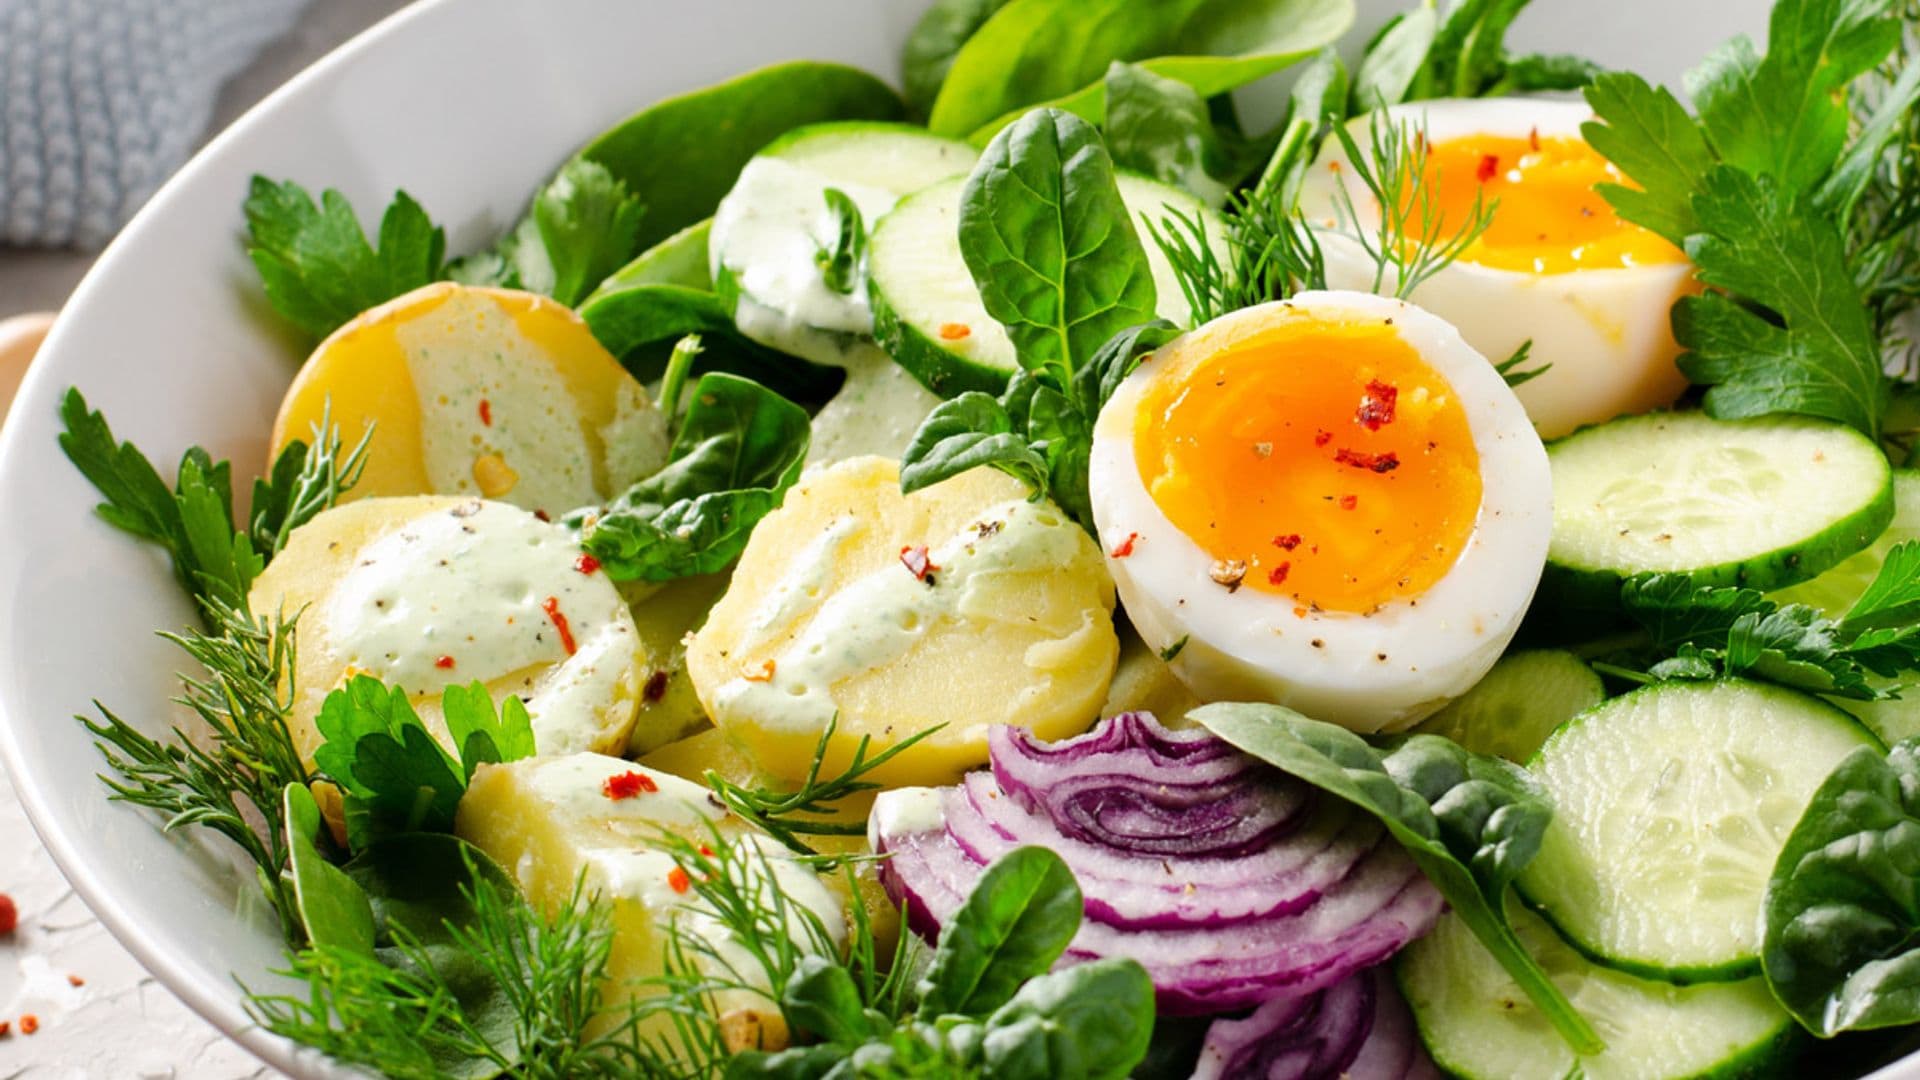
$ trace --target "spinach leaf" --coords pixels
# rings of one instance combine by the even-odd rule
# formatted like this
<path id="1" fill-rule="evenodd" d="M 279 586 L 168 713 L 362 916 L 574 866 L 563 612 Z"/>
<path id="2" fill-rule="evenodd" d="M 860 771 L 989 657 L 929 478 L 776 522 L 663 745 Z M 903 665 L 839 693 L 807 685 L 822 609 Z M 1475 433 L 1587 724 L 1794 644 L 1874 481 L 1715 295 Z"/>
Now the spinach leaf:
<path id="1" fill-rule="evenodd" d="M 708 254 L 712 220 L 708 218 L 687 227 L 648 248 L 603 281 L 589 300 L 630 285 L 672 285 L 705 292 L 715 291 Z"/>
<path id="2" fill-rule="evenodd" d="M 955 57 L 979 28 L 1007 4 L 1009 0 L 938 0 L 923 15 L 907 39 L 902 63 L 904 96 L 911 115 L 922 120 L 928 115 L 946 79 Z"/>
<path id="3" fill-rule="evenodd" d="M 1163 0 L 1147 6 L 1128 0 L 1013 0 L 974 34 L 954 59 L 928 121 L 937 133 L 984 142 L 1013 121 L 1028 107 L 1042 104 L 1061 108 L 1098 123 L 1106 116 L 1104 73 L 1112 60 L 1131 61 L 1154 73 L 1186 84 L 1207 100 L 1281 70 L 1335 40 L 1353 22 L 1351 0 Z"/>
<path id="4" fill-rule="evenodd" d="M 443 714 L 460 756 L 456 758 L 438 743 L 415 712 L 405 692 L 360 674 L 326 696 L 314 723 L 325 741 L 314 752 L 315 765 L 342 789 L 349 843 L 356 853 L 380 836 L 410 832 L 452 832 L 455 810 L 477 765 L 532 756 L 533 741 L 527 712 L 513 699 L 496 715 L 484 684 L 448 687 L 442 697 Z"/>
<path id="5" fill-rule="evenodd" d="M 867 242 L 866 228 L 859 208 L 845 192 L 829 186 L 824 193 L 829 212 L 835 222 L 835 241 L 831 247 L 821 247 L 816 256 L 826 287 L 833 292 L 844 295 L 852 293 L 858 284 L 860 269 L 865 257 Z"/>
<path id="6" fill-rule="evenodd" d="M 1509 885 L 1536 853 L 1553 811 L 1542 789 L 1522 768 L 1498 759 L 1474 754 L 1437 735 L 1396 736 L 1378 749 L 1346 729 L 1312 720 L 1277 705 L 1222 703 L 1190 711 L 1189 718 L 1244 751 L 1377 817 L 1573 1049 L 1587 1055 L 1604 1046 L 1595 1032 L 1551 982 L 1517 938 L 1504 908 Z"/>
<path id="7" fill-rule="evenodd" d="M 397 192 L 381 219 L 376 245 L 369 243 L 349 202 L 338 190 L 326 189 L 317 205 L 306 190 L 292 181 L 274 182 L 256 174 L 243 207 L 248 227 L 248 255 L 261 277 L 269 302 L 278 314 L 317 341 L 362 312 L 444 276 L 445 232 L 433 224 L 421 206 L 403 191 Z"/>
<path id="8" fill-rule="evenodd" d="M 1008 1003 L 1023 983 L 1048 971 L 1064 952 L 1083 918 L 1083 898 L 1073 875 L 1059 855 L 1040 847 L 1020 847 L 995 860 L 984 872 L 954 916 L 942 927 L 938 947 L 918 988 L 922 1013 L 981 1016 Z"/>
<path id="9" fill-rule="evenodd" d="M 777 506 L 802 469 L 809 442 L 810 423 L 805 410 L 753 382 L 730 375 L 711 373 L 701 376 L 670 451 L 669 462 L 659 473 L 636 484 L 604 507 L 573 512 L 566 522 L 580 533 L 582 544 L 615 580 L 667 581 L 722 570 L 738 557 L 754 524 Z"/>
<path id="10" fill-rule="evenodd" d="M 1051 369 L 1062 384 L 1078 364 L 1121 329 L 1155 320 L 1155 292 L 1150 267 L 1114 178 L 1112 163 L 1097 131 L 1080 118 L 1055 108 L 1033 111 L 1000 134 L 987 147 L 964 188 L 958 223 L 961 250 L 988 312 L 1008 330 L 1024 369 Z"/>
<path id="11" fill-rule="evenodd" d="M 305 785 L 288 784 L 284 790 L 282 812 L 285 819 L 289 853 L 288 871 L 292 879 L 297 909 L 308 941 L 315 946 L 331 946 L 373 956 L 375 942 L 374 914 L 366 893 L 355 880 L 321 854 L 320 844 L 332 845 L 323 834 L 322 818 L 312 794 Z"/>
<path id="12" fill-rule="evenodd" d="M 1061 1077 L 1083 1077 L 1089 1080 L 1116 1080 L 1127 1076 L 1146 1054 L 1155 1024 L 1153 984 L 1149 975 L 1136 960 L 1111 958 L 1078 965 L 1031 979 L 985 1021 L 981 1035 L 981 1058 L 987 1075 L 1004 1080 L 1054 1080 Z"/>
<path id="13" fill-rule="evenodd" d="M 649 208 L 636 236 L 638 245 L 652 245 L 710 216 L 751 156 L 773 139 L 798 126 L 832 120 L 892 120 L 900 117 L 903 107 L 894 91 L 868 73 L 837 64 L 801 61 L 773 65 L 704 89 L 673 97 L 645 108 L 604 133 L 581 150 L 579 158 L 601 165 Z"/>
<path id="14" fill-rule="evenodd" d="M 1920 860 L 1920 740 L 1896 744 L 1885 756 L 1863 747 L 1842 761 L 1815 792 L 1777 859 L 1764 899 L 1763 969 L 1769 984 L 1783 1005 L 1814 1034 L 1827 1038 L 1844 1031 L 1920 1023 Z"/>
<path id="15" fill-rule="evenodd" d="M 1711 385 L 1703 403 L 1711 416 L 1733 419 L 1786 412 L 1835 420 L 1876 438 L 1889 400 L 1879 343 L 1852 276 L 1839 227 L 1814 211 L 1811 195 L 1794 195 L 1766 176 L 1755 176 L 1722 164 L 1709 173 L 1691 203 L 1701 233 L 1688 239 L 1686 248 L 1705 283 L 1727 291 L 1681 298 L 1673 311 L 1675 338 L 1688 350 L 1677 361 L 1690 380 Z M 1762 304 L 1772 317 L 1753 309 Z"/>
<path id="16" fill-rule="evenodd" d="M 841 386 L 845 373 L 772 350 L 740 334 L 727 306 L 712 290 L 668 282 L 633 281 L 613 288 L 611 278 L 578 311 L 602 345 L 642 382 L 653 382 L 663 376 L 673 344 L 690 333 L 700 335 L 702 347 L 692 369 L 694 375 L 718 372 L 746 378 L 791 401 L 825 402 Z"/>
<path id="17" fill-rule="evenodd" d="M 1407 99 L 1426 63 L 1439 29 L 1439 15 L 1435 8 L 1423 5 L 1390 21 L 1364 55 L 1353 76 L 1351 112 L 1360 112 L 1401 103 Z"/>
<path id="18" fill-rule="evenodd" d="M 1238 177 L 1238 169 L 1213 121 L 1207 102 L 1186 84 L 1156 75 L 1141 67 L 1116 61 L 1106 75 L 1107 110 L 1104 126 L 1105 140 L 1116 166 L 1136 171 L 1190 192 L 1210 204 L 1219 204 Z"/>
<path id="19" fill-rule="evenodd" d="M 1031 446 L 1025 428 L 1015 432 L 1012 418 L 1003 404 L 991 395 L 971 390 L 940 404 L 922 421 L 904 453 L 901 472 L 901 491 L 911 493 L 986 464 L 999 469 L 1025 483 L 1034 492 L 1045 492 L 1050 471 L 1044 454 Z"/>
<path id="20" fill-rule="evenodd" d="M 847 968 L 827 958 L 809 954 L 796 961 L 793 974 L 782 993 L 781 1006 L 783 1013 L 792 1024 L 818 1035 L 830 1044 L 859 1045 L 876 1033 L 877 1025 L 868 1016 L 860 990 Z"/>

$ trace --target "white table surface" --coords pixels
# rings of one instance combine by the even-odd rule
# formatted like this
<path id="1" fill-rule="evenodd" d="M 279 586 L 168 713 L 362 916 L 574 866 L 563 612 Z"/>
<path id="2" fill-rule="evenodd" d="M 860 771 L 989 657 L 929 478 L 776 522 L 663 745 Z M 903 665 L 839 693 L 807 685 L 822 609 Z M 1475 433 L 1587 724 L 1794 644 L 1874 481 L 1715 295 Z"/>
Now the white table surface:
<path id="1" fill-rule="evenodd" d="M 20 911 L 17 933 L 0 939 L 0 1021 L 9 1024 L 9 1034 L 0 1037 L 0 1080 L 242 1080 L 277 1075 L 182 1004 L 119 945 L 71 890 L 34 834 L 4 771 L 0 769 L 0 893 L 10 894 Z M 404 0 L 315 0 L 295 30 L 271 46 L 223 91 L 209 135 L 325 52 L 404 4 Z M 26 311 L 58 309 L 93 259 L 92 253 L 0 249 L 0 318 Z M 40 1023 L 35 1035 L 21 1033 L 21 1015 L 33 1014 Z M 43 722 L 58 723 L 66 718 L 42 717 Z"/>

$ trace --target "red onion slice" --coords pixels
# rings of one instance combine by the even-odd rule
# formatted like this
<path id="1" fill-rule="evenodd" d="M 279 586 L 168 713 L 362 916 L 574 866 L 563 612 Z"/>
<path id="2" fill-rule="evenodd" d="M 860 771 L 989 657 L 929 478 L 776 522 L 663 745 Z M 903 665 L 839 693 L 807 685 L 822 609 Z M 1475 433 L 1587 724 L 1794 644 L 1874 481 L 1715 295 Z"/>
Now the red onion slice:
<path id="1" fill-rule="evenodd" d="M 1406 1005 L 1384 969 L 1376 968 L 1355 974 L 1317 994 L 1274 998 L 1241 1020 L 1217 1020 L 1209 1027 L 1192 1080 L 1439 1080 L 1441 1074 L 1425 1052 Z"/>

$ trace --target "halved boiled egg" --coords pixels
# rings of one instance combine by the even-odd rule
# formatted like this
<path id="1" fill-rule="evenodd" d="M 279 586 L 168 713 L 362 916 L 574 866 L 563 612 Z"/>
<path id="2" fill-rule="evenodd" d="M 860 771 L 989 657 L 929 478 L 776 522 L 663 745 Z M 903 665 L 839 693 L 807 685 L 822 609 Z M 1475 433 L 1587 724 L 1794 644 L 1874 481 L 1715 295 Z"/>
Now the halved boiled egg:
<path id="1" fill-rule="evenodd" d="M 1599 183 L 1626 184 L 1625 176 L 1583 140 L 1580 126 L 1594 115 L 1583 103 L 1516 99 L 1422 100 L 1349 122 L 1356 144 L 1368 147 L 1375 121 L 1424 135 L 1424 171 L 1407 189 L 1404 208 L 1416 233 L 1431 214 L 1439 218 L 1434 235 L 1451 238 L 1469 220 L 1477 197 L 1492 207 L 1491 224 L 1455 261 L 1418 286 L 1410 299 L 1455 325 L 1469 344 L 1493 361 L 1502 361 L 1530 339 L 1530 366 L 1551 366 L 1516 390 L 1541 437 L 1554 438 L 1581 426 L 1670 404 L 1688 384 L 1673 362 L 1679 351 L 1670 330 L 1669 311 L 1676 298 L 1694 289 L 1693 268 L 1682 251 L 1657 234 L 1621 219 L 1594 188 Z M 1343 228 L 1336 197 L 1343 186 L 1362 232 L 1372 235 L 1382 208 L 1359 178 L 1337 139 L 1329 139 L 1304 181 L 1301 208 L 1320 235 L 1330 288 L 1369 288 L 1376 264 Z"/>
<path id="2" fill-rule="evenodd" d="M 1476 682 L 1504 649 L 1532 597 L 1545 561 L 1553 514 L 1546 453 L 1511 388 L 1450 324 L 1409 303 L 1355 292 L 1309 292 L 1221 317 L 1172 342 L 1140 363 L 1104 407 L 1095 426 L 1089 481 L 1098 532 L 1127 614 L 1147 645 L 1169 657 L 1173 672 L 1203 700 L 1265 700 L 1361 731 L 1396 730 L 1415 723 Z"/>

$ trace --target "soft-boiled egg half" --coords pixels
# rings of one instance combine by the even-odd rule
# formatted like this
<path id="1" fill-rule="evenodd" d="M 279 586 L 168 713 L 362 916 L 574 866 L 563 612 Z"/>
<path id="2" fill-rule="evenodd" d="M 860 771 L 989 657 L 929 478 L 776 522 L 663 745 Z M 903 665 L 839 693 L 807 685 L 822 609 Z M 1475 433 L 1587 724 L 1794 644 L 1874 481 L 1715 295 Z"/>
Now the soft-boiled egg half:
<path id="1" fill-rule="evenodd" d="M 1137 631 L 1201 700 L 1270 700 L 1362 732 L 1403 729 L 1476 683 L 1511 639 L 1539 581 L 1551 533 L 1552 503 L 1547 455 L 1511 388 L 1450 324 L 1409 303 L 1355 292 L 1310 292 L 1220 317 L 1144 359 L 1103 408 L 1095 427 L 1089 480 L 1098 533 L 1125 609 Z"/>
<path id="2" fill-rule="evenodd" d="M 1533 342 L 1527 367 L 1551 366 L 1516 390 L 1541 437 L 1556 438 L 1581 426 L 1670 404 L 1688 384 L 1677 368 L 1668 312 L 1677 298 L 1693 289 L 1693 268 L 1681 250 L 1653 232 L 1621 219 L 1594 187 L 1599 183 L 1627 184 L 1626 177 L 1582 139 L 1581 125 L 1593 117 L 1584 103 L 1513 99 L 1423 100 L 1349 122 L 1356 144 L 1368 147 L 1376 121 L 1424 139 L 1424 173 L 1407 187 L 1406 205 L 1415 232 L 1432 212 L 1439 220 L 1435 236 L 1452 238 L 1470 217 L 1477 197 L 1492 208 L 1491 224 L 1460 256 L 1417 287 L 1410 299 L 1455 325 L 1470 345 L 1494 362 L 1503 361 L 1525 342 Z M 1355 172 L 1337 139 L 1329 139 L 1306 177 L 1301 208 L 1320 235 L 1330 288 L 1369 288 L 1376 262 L 1346 233 L 1338 196 L 1344 186 L 1360 231 L 1371 236 L 1382 209 Z"/>

